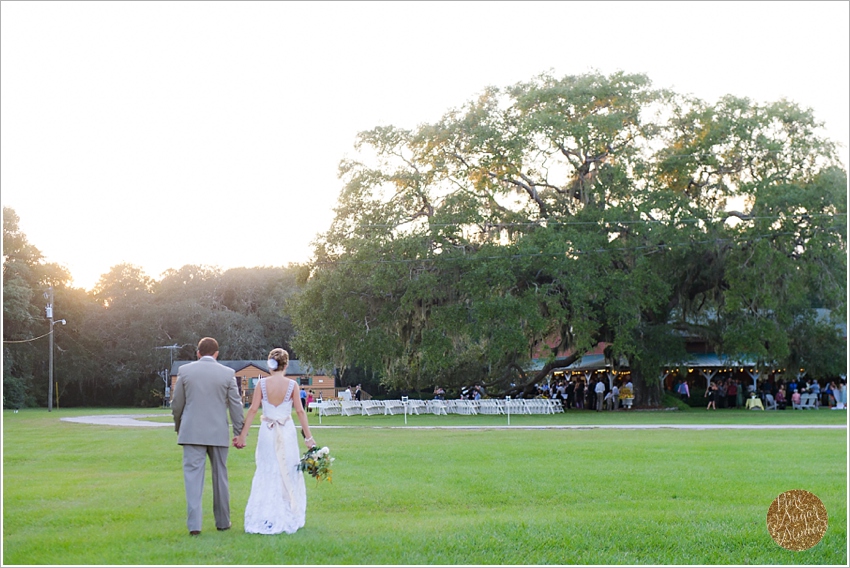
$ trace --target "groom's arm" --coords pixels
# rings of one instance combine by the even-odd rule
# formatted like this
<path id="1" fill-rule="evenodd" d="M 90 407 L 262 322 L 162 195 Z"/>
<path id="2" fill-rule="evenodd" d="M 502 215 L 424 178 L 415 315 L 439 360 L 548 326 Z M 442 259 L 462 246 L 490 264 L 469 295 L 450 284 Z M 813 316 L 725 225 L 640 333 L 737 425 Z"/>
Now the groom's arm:
<path id="1" fill-rule="evenodd" d="M 228 389 L 228 403 L 230 416 L 234 434 L 234 437 L 239 436 L 243 428 L 244 420 L 242 402 L 238 389 L 235 376 L 234 376 Z"/>
<path id="2" fill-rule="evenodd" d="M 178 378 L 174 387 L 174 393 L 171 406 L 172 410 L 172 413 L 175 425 L 175 431 L 179 433 L 182 415 L 185 405 L 185 395 L 183 385 L 183 378 L 178 375 Z"/>

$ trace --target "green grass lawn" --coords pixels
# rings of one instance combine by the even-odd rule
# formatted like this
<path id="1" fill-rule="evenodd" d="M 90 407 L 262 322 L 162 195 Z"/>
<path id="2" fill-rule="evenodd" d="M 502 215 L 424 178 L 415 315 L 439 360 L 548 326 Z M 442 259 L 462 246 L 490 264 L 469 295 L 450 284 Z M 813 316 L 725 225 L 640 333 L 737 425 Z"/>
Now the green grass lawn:
<path id="1" fill-rule="evenodd" d="M 105 427 L 59 421 L 61 417 L 97 414 L 160 414 L 152 421 L 170 421 L 169 410 L 119 409 L 45 409 L 3 413 L 3 564 L 747 564 L 847 564 L 847 429 L 751 430 L 487 429 L 507 424 L 504 416 L 411 416 L 405 429 L 403 416 L 325 417 L 313 435 L 336 456 L 333 484 L 308 482 L 307 525 L 294 535 L 246 535 L 241 528 L 252 476 L 255 433 L 244 451 L 230 450 L 229 465 L 233 530 L 221 534 L 214 529 L 208 469 L 205 491 L 203 533 L 194 539 L 187 535 L 180 450 L 172 428 Z M 511 416 L 511 426 L 649 424 L 846 424 L 847 414 L 839 411 L 694 411 L 684 412 L 572 412 L 551 416 Z M 829 527 L 821 543 L 806 551 L 794 552 L 777 547 L 768 534 L 765 515 L 775 496 L 790 489 L 806 489 L 821 498 L 829 515 Z M 414 429 L 411 426 L 481 426 L 476 429 Z"/>

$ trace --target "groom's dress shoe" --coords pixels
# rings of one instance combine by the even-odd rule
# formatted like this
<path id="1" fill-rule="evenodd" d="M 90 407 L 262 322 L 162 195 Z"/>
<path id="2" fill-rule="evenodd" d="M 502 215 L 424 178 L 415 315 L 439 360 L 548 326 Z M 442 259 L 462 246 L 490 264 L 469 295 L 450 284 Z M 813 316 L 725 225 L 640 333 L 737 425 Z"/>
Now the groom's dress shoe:
<path id="1" fill-rule="evenodd" d="M 217 528 L 218 531 L 225 531 L 230 529 L 231 527 L 231 525 L 226 526 L 228 527 L 221 528 Z"/>
<path id="2" fill-rule="evenodd" d="M 199 535 L 201 531 L 199 530 L 193 530 L 188 533 L 192 536 L 197 536 Z"/>

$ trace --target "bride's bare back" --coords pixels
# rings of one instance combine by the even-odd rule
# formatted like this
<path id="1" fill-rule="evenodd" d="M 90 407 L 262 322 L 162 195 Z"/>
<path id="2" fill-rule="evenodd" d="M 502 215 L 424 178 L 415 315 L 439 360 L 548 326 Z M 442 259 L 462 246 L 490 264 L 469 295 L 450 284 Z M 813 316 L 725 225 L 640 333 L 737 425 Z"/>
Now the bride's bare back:
<path id="1" fill-rule="evenodd" d="M 289 388 L 289 383 L 294 381 L 281 375 L 273 375 L 265 378 L 267 400 L 273 405 L 278 406 L 284 402 L 287 391 Z M 296 389 L 293 389 L 293 396 L 294 398 Z"/>

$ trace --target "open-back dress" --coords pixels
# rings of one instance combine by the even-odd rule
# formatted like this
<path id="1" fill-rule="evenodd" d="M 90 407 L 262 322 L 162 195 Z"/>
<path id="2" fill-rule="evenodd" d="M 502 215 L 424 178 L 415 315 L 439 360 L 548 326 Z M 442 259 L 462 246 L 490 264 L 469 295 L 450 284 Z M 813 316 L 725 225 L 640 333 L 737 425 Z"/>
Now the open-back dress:
<path id="1" fill-rule="evenodd" d="M 296 382 L 288 378 L 290 383 L 283 401 L 277 406 L 269 402 L 266 387 L 266 378 L 259 381 L 262 398 L 262 415 L 255 456 L 256 468 L 245 513 L 244 528 L 246 533 L 268 534 L 293 533 L 305 525 L 306 511 L 306 487 L 303 473 L 298 468 L 300 460 L 297 432 L 292 417 L 292 395 Z"/>

